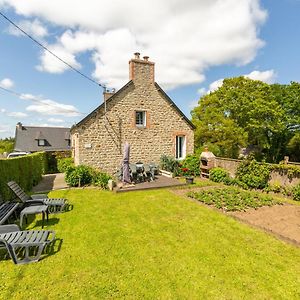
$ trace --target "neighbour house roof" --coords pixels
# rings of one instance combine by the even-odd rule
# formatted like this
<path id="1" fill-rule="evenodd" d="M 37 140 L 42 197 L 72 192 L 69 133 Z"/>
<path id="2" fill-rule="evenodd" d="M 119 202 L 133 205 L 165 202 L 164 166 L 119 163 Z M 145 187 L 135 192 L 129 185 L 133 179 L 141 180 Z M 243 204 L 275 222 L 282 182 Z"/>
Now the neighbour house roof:
<path id="1" fill-rule="evenodd" d="M 36 151 L 59 151 L 70 150 L 69 142 L 70 136 L 70 128 L 54 127 L 47 127 L 25 126 L 19 123 L 17 124 L 15 138 L 16 139 L 15 144 L 14 150 L 17 151 L 35 152 Z M 45 140 L 45 146 L 38 146 L 38 140 Z"/>
<path id="2" fill-rule="evenodd" d="M 178 107 L 171 99 L 155 81 L 155 86 L 157 89 L 162 95 L 179 114 L 180 116 L 181 114 L 182 119 L 186 121 L 189 126 L 193 129 L 195 129 L 195 128 L 194 124 L 190 121 Z M 71 131 L 77 127 L 84 124 L 84 123 L 103 108 L 104 108 L 105 103 L 103 102 L 102 104 L 95 109 L 89 114 L 85 117 L 79 122 L 76 125 L 72 126 Z M 109 98 L 106 100 L 106 104 L 110 102 L 116 97 L 123 91 L 130 86 L 133 85 L 133 80 L 131 80 L 126 84 L 119 90 Z"/>

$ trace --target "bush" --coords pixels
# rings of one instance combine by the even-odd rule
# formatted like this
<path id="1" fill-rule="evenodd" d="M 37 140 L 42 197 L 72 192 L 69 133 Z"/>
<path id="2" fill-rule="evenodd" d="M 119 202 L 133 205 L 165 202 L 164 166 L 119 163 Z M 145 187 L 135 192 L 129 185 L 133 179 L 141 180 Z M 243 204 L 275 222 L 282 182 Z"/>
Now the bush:
<path id="1" fill-rule="evenodd" d="M 70 158 L 62 158 L 57 160 L 57 168 L 59 172 L 64 173 L 66 172 L 69 167 L 74 167 L 74 162 L 73 158 L 69 157 Z"/>
<path id="2" fill-rule="evenodd" d="M 58 161 L 65 158 L 70 158 L 71 156 L 71 151 L 67 150 L 65 151 L 59 151 L 51 152 L 47 152 L 48 168 L 48 173 L 56 173 L 59 171 L 58 168 Z"/>
<path id="3" fill-rule="evenodd" d="M 222 168 L 217 167 L 212 169 L 211 169 L 209 173 L 209 179 L 215 182 L 224 182 L 226 180 L 229 184 L 229 175 L 227 171 Z"/>
<path id="4" fill-rule="evenodd" d="M 160 159 L 160 168 L 167 171 L 175 173 L 175 175 L 178 174 L 179 170 L 179 162 L 174 158 L 170 156 L 162 155 Z"/>
<path id="5" fill-rule="evenodd" d="M 300 184 L 296 185 L 292 190 L 293 200 L 298 201 L 300 201 Z"/>
<path id="6" fill-rule="evenodd" d="M 68 185 L 73 186 L 73 187 L 87 185 L 91 183 L 93 178 L 94 170 L 90 167 L 84 165 L 80 165 L 76 167 L 69 166 L 66 171 L 65 175 L 65 179 Z"/>
<path id="7" fill-rule="evenodd" d="M 270 177 L 270 169 L 267 164 L 263 163 L 259 163 L 254 159 L 250 160 L 248 160 L 242 161 L 238 167 L 236 174 L 236 179 L 247 186 L 249 188 L 259 189 L 263 189 L 268 185 L 268 181 Z"/>
<path id="8" fill-rule="evenodd" d="M 25 191 L 31 191 L 32 187 L 38 183 L 41 179 L 43 174 L 47 173 L 47 158 L 45 152 L 39 152 L 24 156 L 7 159 L 0 159 L 0 190 L 2 195 L 5 200 L 9 200 L 13 199 L 13 195 L 7 186 L 7 182 L 12 180 L 17 182 Z"/>
<path id="9" fill-rule="evenodd" d="M 94 174 L 93 179 L 92 178 L 93 185 L 101 187 L 103 189 L 107 189 L 108 185 L 108 181 L 113 178 L 111 176 L 107 174 L 102 172 L 97 172 L 97 170 Z"/>
<path id="10" fill-rule="evenodd" d="M 185 168 L 189 170 L 190 174 L 191 175 L 195 176 L 199 176 L 200 174 L 200 166 L 199 155 L 194 154 L 192 155 L 187 155 L 187 157 L 183 160 L 182 164 L 182 168 Z"/>

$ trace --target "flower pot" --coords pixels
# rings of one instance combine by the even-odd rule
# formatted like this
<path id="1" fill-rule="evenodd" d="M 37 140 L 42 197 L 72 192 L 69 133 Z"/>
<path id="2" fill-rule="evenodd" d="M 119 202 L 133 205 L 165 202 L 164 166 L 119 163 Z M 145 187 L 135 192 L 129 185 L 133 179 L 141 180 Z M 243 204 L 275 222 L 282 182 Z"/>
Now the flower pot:
<path id="1" fill-rule="evenodd" d="M 184 178 L 186 179 L 186 184 L 193 184 L 194 178 L 192 177 L 188 177 Z"/>

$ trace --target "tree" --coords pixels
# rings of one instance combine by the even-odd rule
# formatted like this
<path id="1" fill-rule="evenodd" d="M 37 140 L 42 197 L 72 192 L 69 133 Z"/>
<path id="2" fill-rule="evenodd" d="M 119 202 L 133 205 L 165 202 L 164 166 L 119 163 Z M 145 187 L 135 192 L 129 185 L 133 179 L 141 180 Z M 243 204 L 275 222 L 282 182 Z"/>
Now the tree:
<path id="1" fill-rule="evenodd" d="M 14 142 L 15 142 L 14 138 L 6 138 L 4 139 L 0 139 L 0 153 L 4 153 L 5 152 L 9 153 L 13 151 L 14 147 Z"/>
<path id="2" fill-rule="evenodd" d="M 282 154 L 275 145 L 278 143 L 286 127 L 284 116 L 285 114 L 284 110 L 273 94 L 271 86 L 263 82 L 249 79 L 242 77 L 224 79 L 223 85 L 217 90 L 201 98 L 197 107 L 192 112 L 192 120 L 197 128 L 195 133 L 196 147 L 204 143 L 211 143 L 219 145 L 221 151 L 225 156 L 236 157 L 239 149 L 244 146 L 255 145 L 257 149 L 260 149 L 261 155 L 269 161 L 277 161 Z"/>

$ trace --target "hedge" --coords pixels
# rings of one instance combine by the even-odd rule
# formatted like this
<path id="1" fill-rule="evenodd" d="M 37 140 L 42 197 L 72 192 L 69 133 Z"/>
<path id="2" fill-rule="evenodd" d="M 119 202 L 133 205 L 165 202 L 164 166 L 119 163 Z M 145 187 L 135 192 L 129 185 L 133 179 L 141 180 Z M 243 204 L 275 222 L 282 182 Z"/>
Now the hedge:
<path id="1" fill-rule="evenodd" d="M 14 198 L 14 196 L 7 186 L 7 182 L 13 180 L 17 182 L 25 191 L 31 191 L 32 187 L 38 183 L 41 179 L 43 174 L 47 173 L 47 158 L 45 152 L 38 152 L 36 153 L 19 157 L 7 159 L 0 159 L 0 192 L 5 200 L 10 200 Z"/>

